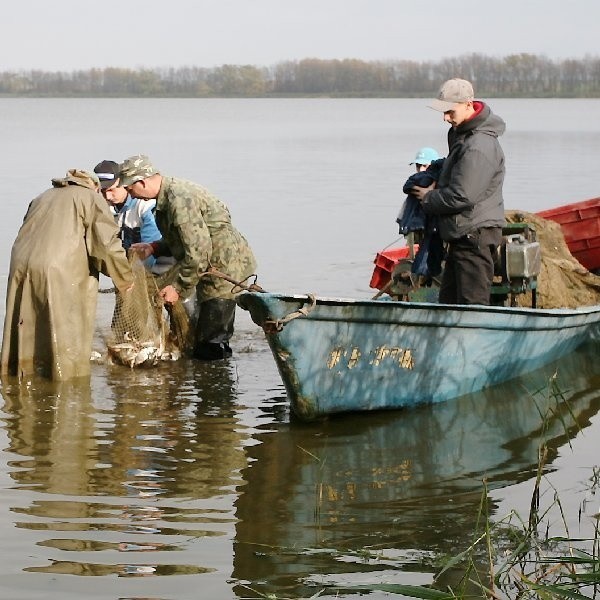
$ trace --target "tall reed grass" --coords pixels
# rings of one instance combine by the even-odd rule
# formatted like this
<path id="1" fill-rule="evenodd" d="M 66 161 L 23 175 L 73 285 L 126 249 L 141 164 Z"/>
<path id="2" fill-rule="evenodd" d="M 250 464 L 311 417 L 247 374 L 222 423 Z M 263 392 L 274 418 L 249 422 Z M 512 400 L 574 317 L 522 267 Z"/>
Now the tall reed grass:
<path id="1" fill-rule="evenodd" d="M 466 550 L 446 561 L 429 586 L 416 586 L 389 584 L 368 586 L 372 590 L 380 590 L 406 597 L 436 600 L 487 598 L 498 600 L 554 600 L 562 598 L 587 600 L 600 597 L 600 558 L 599 513 L 592 516 L 595 520 L 591 537 L 578 538 L 571 535 L 561 499 L 558 492 L 546 476 L 548 452 L 546 439 L 543 434 L 538 449 L 537 469 L 533 484 L 528 515 L 524 518 L 514 510 L 502 518 L 491 520 L 487 482 L 484 481 L 472 542 Z M 577 423 L 564 392 L 559 387 L 556 374 L 549 379 L 547 387 L 533 392 L 532 396 L 541 414 L 544 434 L 551 417 L 559 419 L 566 434 L 570 430 L 564 414 Z M 600 467 L 594 466 L 587 482 L 587 492 L 582 504 L 592 499 L 600 488 Z M 439 589 L 441 575 L 451 569 L 460 571 L 459 583 L 450 589 Z M 578 517 L 580 521 L 584 507 L 580 506 Z M 539 406 L 548 407 L 544 412 Z M 546 396 L 540 403 L 540 396 Z M 554 532 L 560 527 L 561 533 Z"/>

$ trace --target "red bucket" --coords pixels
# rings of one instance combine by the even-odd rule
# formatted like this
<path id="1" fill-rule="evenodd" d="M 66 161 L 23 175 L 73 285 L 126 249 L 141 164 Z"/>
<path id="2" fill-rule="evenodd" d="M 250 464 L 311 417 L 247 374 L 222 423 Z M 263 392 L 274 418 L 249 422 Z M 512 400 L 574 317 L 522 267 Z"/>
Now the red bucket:
<path id="1" fill-rule="evenodd" d="M 393 270 L 400 260 L 408 258 L 410 250 L 408 246 L 392 248 L 383 250 L 376 255 L 374 262 L 375 266 L 369 286 L 380 290 L 390 281 Z M 414 245 L 414 249 L 415 255 L 418 250 L 418 245 Z"/>

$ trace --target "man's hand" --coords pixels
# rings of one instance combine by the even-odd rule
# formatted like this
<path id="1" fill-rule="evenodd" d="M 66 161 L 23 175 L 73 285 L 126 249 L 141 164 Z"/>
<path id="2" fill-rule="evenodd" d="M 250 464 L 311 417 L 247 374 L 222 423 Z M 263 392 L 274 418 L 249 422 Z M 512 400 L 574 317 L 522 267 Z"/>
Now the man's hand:
<path id="1" fill-rule="evenodd" d="M 179 298 L 179 294 L 175 288 L 171 284 L 159 291 L 159 296 L 163 299 L 165 303 L 171 304 L 176 303 Z"/>
<path id="2" fill-rule="evenodd" d="M 418 200 L 422 201 L 427 193 L 435 188 L 435 181 L 430 186 L 426 187 L 415 186 L 411 188 L 411 195 L 415 196 Z"/>
<path id="3" fill-rule="evenodd" d="M 151 244 L 143 242 L 131 244 L 129 249 L 138 256 L 142 260 L 144 260 L 153 254 L 153 248 Z"/>

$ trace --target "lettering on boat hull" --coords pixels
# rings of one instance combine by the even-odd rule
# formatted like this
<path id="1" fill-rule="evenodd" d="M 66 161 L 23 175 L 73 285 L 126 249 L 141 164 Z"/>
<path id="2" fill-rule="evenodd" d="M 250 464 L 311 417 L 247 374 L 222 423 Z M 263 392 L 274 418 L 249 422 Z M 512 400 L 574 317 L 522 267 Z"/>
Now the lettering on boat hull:
<path id="1" fill-rule="evenodd" d="M 396 362 L 399 368 L 411 370 L 415 367 L 415 363 L 412 349 L 405 349 L 398 347 L 389 347 L 383 344 L 370 352 L 363 358 L 363 353 L 358 347 L 354 346 L 348 349 L 341 347 L 334 348 L 330 353 L 327 362 L 327 368 L 332 369 L 338 366 L 345 366 L 349 369 L 356 367 L 362 359 L 367 360 L 369 365 L 377 367 L 385 361 L 389 361 Z"/>

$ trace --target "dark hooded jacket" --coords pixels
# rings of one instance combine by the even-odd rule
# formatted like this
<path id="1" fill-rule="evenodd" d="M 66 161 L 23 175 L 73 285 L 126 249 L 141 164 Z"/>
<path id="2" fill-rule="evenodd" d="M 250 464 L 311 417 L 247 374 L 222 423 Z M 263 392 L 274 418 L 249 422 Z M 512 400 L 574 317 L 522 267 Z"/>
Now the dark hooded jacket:
<path id="1" fill-rule="evenodd" d="M 434 277 L 440 274 L 443 257 L 443 244 L 439 233 L 438 218 L 433 215 L 425 215 L 421 203 L 416 197 L 411 195 L 413 186 L 427 187 L 438 180 L 443 167 L 445 158 L 434 160 L 425 171 L 415 173 L 408 178 L 403 187 L 404 193 L 408 194 L 398 217 L 399 231 L 403 236 L 415 231 L 422 231 L 423 233 L 415 259 L 411 268 L 411 272 L 426 277 Z"/>
<path id="2" fill-rule="evenodd" d="M 399 233 L 405 235 L 411 232 L 427 229 L 427 218 L 422 208 L 421 203 L 416 197 L 411 195 L 413 187 L 417 186 L 422 187 L 427 187 L 438 180 L 444 163 L 444 158 L 440 158 L 432 162 L 425 171 L 416 172 L 407 179 L 403 187 L 403 192 L 407 195 L 396 221 L 399 226 Z M 430 217 L 429 222 L 436 222 L 435 217 Z"/>
<path id="3" fill-rule="evenodd" d="M 448 143 L 449 151 L 444 163 L 436 188 L 427 193 L 422 202 L 423 209 L 427 215 L 437 215 L 441 238 L 446 241 L 456 240 L 480 228 L 491 227 L 501 227 L 505 225 L 502 189 L 505 171 L 505 163 L 504 154 L 498 140 L 505 130 L 505 122 L 494 114 L 486 104 L 477 100 L 474 104 L 476 113 L 474 117 L 455 128 L 451 128 L 448 134 Z"/>

